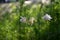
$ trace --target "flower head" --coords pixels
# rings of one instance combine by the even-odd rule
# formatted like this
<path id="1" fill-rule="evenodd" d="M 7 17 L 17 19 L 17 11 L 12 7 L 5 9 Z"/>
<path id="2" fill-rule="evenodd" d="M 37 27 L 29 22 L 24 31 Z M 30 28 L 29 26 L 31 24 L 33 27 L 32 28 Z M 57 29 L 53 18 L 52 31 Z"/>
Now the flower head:
<path id="1" fill-rule="evenodd" d="M 32 24 L 34 23 L 35 19 L 36 18 L 32 17 L 29 19 L 29 23 Z"/>
<path id="2" fill-rule="evenodd" d="M 33 2 L 31 1 L 26 1 L 25 0 L 24 5 L 29 5 Z"/>
<path id="3" fill-rule="evenodd" d="M 46 14 L 43 16 L 44 21 L 45 20 L 51 20 L 52 18 L 50 15 Z"/>
<path id="4" fill-rule="evenodd" d="M 50 0 L 41 0 L 42 4 L 49 5 L 50 4 Z"/>
<path id="5" fill-rule="evenodd" d="M 25 23 L 26 23 L 26 17 L 21 17 L 20 22 Z"/>

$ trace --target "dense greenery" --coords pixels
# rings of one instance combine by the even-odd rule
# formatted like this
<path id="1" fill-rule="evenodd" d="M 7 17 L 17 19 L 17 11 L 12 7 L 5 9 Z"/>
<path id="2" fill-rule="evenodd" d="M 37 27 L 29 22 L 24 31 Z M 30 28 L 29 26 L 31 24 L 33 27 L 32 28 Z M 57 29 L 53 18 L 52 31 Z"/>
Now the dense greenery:
<path id="1" fill-rule="evenodd" d="M 11 13 L 7 12 L 3 15 L 2 16 L 1 18 L 0 16 L 0 40 L 60 40 L 60 0 L 53 0 L 50 5 L 44 5 L 38 4 L 34 4 L 27 6 L 23 6 L 24 1 L 21 0 L 20 3 L 20 7 L 17 7 L 14 9 L 13 10 Z M 34 17 L 36 19 L 34 23 L 32 25 L 27 22 L 25 23 L 20 22 L 21 15 L 22 16 L 23 16 L 27 18 L 28 20 L 30 17 Z M 46 13 L 50 15 L 51 15 L 52 19 L 53 20 L 47 21 L 42 19 L 41 17 L 43 17 Z M 35 5 L 36 5 L 36 6 L 35 7 Z"/>

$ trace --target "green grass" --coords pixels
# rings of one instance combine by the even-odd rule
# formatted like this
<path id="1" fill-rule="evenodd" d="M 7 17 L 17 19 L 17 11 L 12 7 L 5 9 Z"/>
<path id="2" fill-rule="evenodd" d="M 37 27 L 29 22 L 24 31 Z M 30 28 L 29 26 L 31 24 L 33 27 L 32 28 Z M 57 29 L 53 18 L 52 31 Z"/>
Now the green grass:
<path id="1" fill-rule="evenodd" d="M 35 8 L 34 9 L 34 5 L 26 6 L 19 6 L 22 8 L 18 9 L 20 8 L 12 9 L 14 10 L 10 13 L 6 12 L 3 16 L 2 14 L 2 19 L 0 19 L 0 40 L 60 40 L 60 22 L 59 24 L 60 20 L 60 4 L 58 1 L 59 4 L 55 3 L 51 5 L 47 6 L 43 6 L 41 9 L 41 4 L 37 4 Z M 23 16 L 27 18 L 27 20 L 31 17 L 33 17 L 37 20 L 31 25 L 27 23 L 29 22 L 25 23 L 21 23 L 20 21 L 20 17 Z M 53 20 L 47 21 L 43 20 L 42 18 L 46 13 L 51 15 L 52 19 Z"/>

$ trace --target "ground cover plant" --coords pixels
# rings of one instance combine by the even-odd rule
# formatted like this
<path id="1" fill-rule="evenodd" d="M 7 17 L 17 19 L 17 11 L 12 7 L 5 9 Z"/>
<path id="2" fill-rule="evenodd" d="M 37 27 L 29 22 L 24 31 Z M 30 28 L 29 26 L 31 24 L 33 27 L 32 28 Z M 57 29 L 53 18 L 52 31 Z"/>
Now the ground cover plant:
<path id="1" fill-rule="evenodd" d="M 60 0 L 52 0 L 54 1 L 51 0 L 51 3 L 48 5 L 42 3 L 38 3 L 34 4 L 36 3 L 28 4 L 24 4 L 25 0 L 19 0 L 20 4 L 19 6 L 15 7 L 13 5 L 12 10 L 13 10 L 10 14 L 9 12 L 5 12 L 5 14 L 3 14 L 0 18 L 0 40 L 60 40 Z"/>

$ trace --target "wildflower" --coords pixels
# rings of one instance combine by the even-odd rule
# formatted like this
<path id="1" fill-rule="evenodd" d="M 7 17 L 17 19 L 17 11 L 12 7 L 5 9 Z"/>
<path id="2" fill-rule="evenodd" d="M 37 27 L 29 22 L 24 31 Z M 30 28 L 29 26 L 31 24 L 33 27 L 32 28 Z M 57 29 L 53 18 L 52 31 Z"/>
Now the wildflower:
<path id="1" fill-rule="evenodd" d="M 43 16 L 44 21 L 45 20 L 51 20 L 52 18 L 50 15 L 46 14 Z"/>
<path id="2" fill-rule="evenodd" d="M 41 0 L 42 4 L 49 5 L 50 4 L 50 0 Z"/>
<path id="3" fill-rule="evenodd" d="M 31 1 L 26 1 L 25 0 L 24 5 L 29 5 L 33 2 Z"/>
<path id="4" fill-rule="evenodd" d="M 26 17 L 21 17 L 20 22 L 25 23 L 26 23 Z"/>
<path id="5" fill-rule="evenodd" d="M 29 23 L 32 25 L 34 23 L 35 19 L 36 18 L 32 17 L 29 19 Z"/>
<path id="6" fill-rule="evenodd" d="M 42 1 L 41 0 L 30 0 L 34 3 L 38 3 Z"/>

